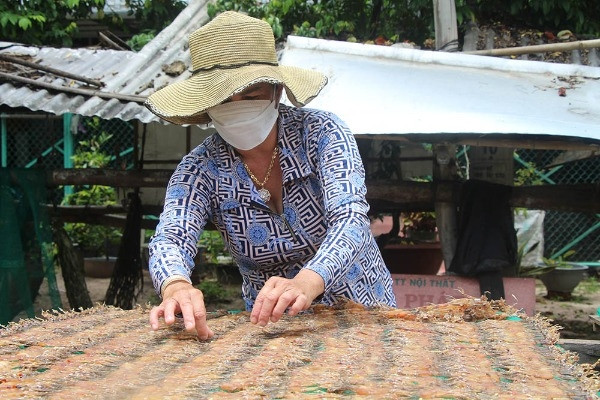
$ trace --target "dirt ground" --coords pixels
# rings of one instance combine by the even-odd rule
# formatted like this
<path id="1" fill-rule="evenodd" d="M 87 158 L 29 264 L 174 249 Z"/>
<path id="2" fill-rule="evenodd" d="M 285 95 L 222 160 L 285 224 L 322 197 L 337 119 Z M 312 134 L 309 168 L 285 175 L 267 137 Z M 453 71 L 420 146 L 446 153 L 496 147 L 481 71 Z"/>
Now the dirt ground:
<path id="1" fill-rule="evenodd" d="M 552 320 L 554 324 L 562 326 L 561 338 L 576 339 L 585 339 L 600 340 L 600 326 L 596 326 L 596 331 L 593 330 L 593 325 L 589 316 L 596 314 L 600 304 L 600 282 L 595 278 L 589 278 L 577 287 L 573 293 L 572 301 L 559 301 L 546 298 L 546 290 L 541 281 L 537 281 L 536 288 L 536 312 Z M 223 282 L 222 286 L 227 294 L 227 301 L 207 304 L 207 311 L 224 310 L 240 310 L 244 308 L 244 304 L 241 298 L 239 283 Z M 86 283 L 92 302 L 97 303 L 103 302 L 110 280 L 108 279 L 86 277 Z M 143 289 L 136 302 L 141 305 L 156 304 L 158 299 L 147 271 L 144 271 L 144 282 Z M 42 310 L 48 310 L 51 306 L 46 283 L 44 282 L 34 305 L 36 315 L 40 314 Z M 62 277 L 59 270 L 56 277 L 64 309 L 70 309 Z M 14 320 L 27 317 L 24 313 L 20 313 Z"/>
<path id="2" fill-rule="evenodd" d="M 561 326 L 561 338 L 570 339 L 581 339 L 600 340 L 600 325 L 596 324 L 595 332 L 590 315 L 599 315 L 600 309 L 600 281 L 596 278 L 587 278 L 574 290 L 571 301 L 565 301 L 546 299 L 547 290 L 539 280 L 536 281 L 536 312 L 552 320 L 554 324 Z"/>
<path id="3" fill-rule="evenodd" d="M 244 303 L 241 297 L 240 286 L 228 283 L 223 283 L 222 286 L 228 295 L 228 300 L 221 302 L 207 304 L 207 311 L 226 310 L 239 310 L 244 308 Z M 91 299 L 94 304 L 100 303 L 104 303 L 105 295 L 110 283 L 110 278 L 103 278 L 85 277 L 86 285 Z M 143 287 L 137 298 L 136 303 L 142 306 L 150 306 L 158 304 L 159 299 L 153 287 L 151 279 L 147 270 L 143 270 Z M 34 311 L 38 316 L 42 312 L 52 308 L 47 282 L 45 279 L 40 288 L 39 293 L 34 303 Z M 64 310 L 71 310 L 69 304 L 62 275 L 58 269 L 56 275 L 57 284 Z M 13 319 L 15 322 L 22 318 L 27 318 L 26 312 L 22 312 Z"/>

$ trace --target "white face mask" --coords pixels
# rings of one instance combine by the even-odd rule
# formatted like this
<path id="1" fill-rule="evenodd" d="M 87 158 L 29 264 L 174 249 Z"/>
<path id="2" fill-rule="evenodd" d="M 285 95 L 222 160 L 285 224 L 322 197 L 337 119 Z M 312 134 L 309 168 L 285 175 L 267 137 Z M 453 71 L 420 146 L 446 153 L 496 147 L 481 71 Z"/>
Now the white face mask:
<path id="1" fill-rule="evenodd" d="M 244 150 L 249 150 L 261 144 L 266 138 L 276 122 L 278 115 L 278 111 L 275 105 L 275 101 L 265 100 L 243 100 L 224 103 L 211 108 L 207 112 L 220 136 L 228 143 L 237 149 Z"/>

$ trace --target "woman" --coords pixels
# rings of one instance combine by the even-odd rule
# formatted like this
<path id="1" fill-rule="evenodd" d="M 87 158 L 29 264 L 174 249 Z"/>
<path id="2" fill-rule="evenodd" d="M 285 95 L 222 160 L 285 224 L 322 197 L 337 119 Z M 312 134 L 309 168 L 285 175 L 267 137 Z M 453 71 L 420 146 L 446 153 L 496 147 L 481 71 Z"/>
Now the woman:
<path id="1" fill-rule="evenodd" d="M 157 91 L 145 102 L 148 108 L 165 120 L 180 124 L 213 123 L 217 131 L 183 159 L 169 182 L 164 209 L 150 246 L 150 273 L 163 302 L 149 313 L 152 328 L 157 329 L 160 316 L 169 324 L 173 324 L 175 313 L 182 313 L 186 329 L 195 331 L 202 340 L 214 335 L 207 325 L 202 293 L 191 285 L 190 277 L 198 238 L 207 221 L 211 221 L 222 234 L 243 277 L 242 292 L 251 321 L 262 326 L 279 320 L 285 311 L 293 316 L 316 302 L 332 305 L 345 298 L 367 305 L 395 305 L 390 276 L 369 229 L 368 206 L 365 197 L 364 170 L 354 138 L 343 122 L 330 113 L 299 108 L 316 96 L 328 81 L 316 71 L 278 65 L 272 32 L 268 23 L 234 12 L 225 12 L 189 36 L 189 45 L 193 70 L 192 77 Z M 288 98 L 296 107 L 280 104 L 284 87 Z"/>

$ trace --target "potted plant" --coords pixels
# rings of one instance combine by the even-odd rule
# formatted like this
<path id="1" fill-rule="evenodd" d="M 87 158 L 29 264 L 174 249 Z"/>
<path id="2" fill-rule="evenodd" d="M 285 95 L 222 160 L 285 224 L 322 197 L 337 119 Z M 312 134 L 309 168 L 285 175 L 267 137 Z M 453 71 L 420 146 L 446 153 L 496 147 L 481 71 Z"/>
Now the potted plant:
<path id="1" fill-rule="evenodd" d="M 401 212 L 401 229 L 402 235 L 407 242 L 416 243 L 430 243 L 439 242 L 438 230 L 437 229 L 436 215 L 434 211 L 410 211 L 410 212 Z M 423 176 L 421 177 L 414 177 L 410 179 L 415 182 L 432 182 L 432 176 Z"/>
<path id="2" fill-rule="evenodd" d="M 572 292 L 577 286 L 586 276 L 587 266 L 566 260 L 576 252 L 573 249 L 553 259 L 543 257 L 543 264 L 548 270 L 539 276 L 547 290 L 547 297 L 567 300 L 571 298 Z"/>
<path id="3" fill-rule="evenodd" d="M 219 281 L 228 283 L 241 282 L 241 277 L 238 268 L 229 252 L 221 235 L 217 230 L 204 230 L 198 242 L 198 249 L 203 253 L 192 274 L 192 281 L 200 281 L 202 276 L 216 276 Z"/>
<path id="4" fill-rule="evenodd" d="M 439 271 L 443 258 L 438 236 L 435 213 L 429 210 L 423 211 L 419 209 L 423 204 L 415 204 L 411 210 L 390 210 L 384 205 L 385 212 L 378 211 L 376 205 L 372 208 L 375 212 L 372 217 L 371 227 L 387 267 L 392 273 L 403 274 L 435 274 Z M 410 145 L 393 140 L 369 140 L 358 143 L 365 163 L 365 172 L 371 181 L 381 181 L 392 184 L 396 181 L 407 180 L 418 182 L 432 182 L 432 149 L 430 145 Z M 411 162 L 410 168 L 403 171 L 403 165 L 407 162 Z"/>
<path id="5" fill-rule="evenodd" d="M 409 212 L 401 214 L 402 224 L 401 231 L 403 236 L 406 241 L 415 243 L 422 242 L 438 242 L 439 240 L 437 232 L 436 217 L 435 212 Z"/>
<path id="6" fill-rule="evenodd" d="M 86 276 L 100 278 L 107 278 L 111 276 L 116 262 L 116 255 L 121 234 L 116 228 L 94 225 L 83 223 L 66 223 L 65 229 L 73 242 L 82 254 L 84 262 L 84 271 Z"/>
<path id="7" fill-rule="evenodd" d="M 413 212 L 399 213 L 392 213 L 392 227 L 390 232 L 379 236 L 377 241 L 385 263 L 390 272 L 398 274 L 415 274 L 434 275 L 438 273 L 443 260 L 443 256 L 438 238 L 434 212 Z"/>
<path id="8" fill-rule="evenodd" d="M 122 231 L 113 227 L 96 224 L 78 223 L 65 223 L 65 229 L 71 240 L 81 252 L 84 259 L 84 271 L 86 275 L 91 277 L 106 278 L 110 277 L 113 271 Z M 103 131 L 101 134 L 79 142 L 79 146 L 72 158 L 75 168 L 102 168 L 107 166 L 111 157 L 103 151 L 103 147 L 112 136 Z M 98 205 L 102 206 L 113 205 L 117 204 L 117 194 L 115 189 L 107 186 L 93 185 L 84 185 L 76 188 L 74 192 L 63 199 L 63 204 L 70 205 Z"/>

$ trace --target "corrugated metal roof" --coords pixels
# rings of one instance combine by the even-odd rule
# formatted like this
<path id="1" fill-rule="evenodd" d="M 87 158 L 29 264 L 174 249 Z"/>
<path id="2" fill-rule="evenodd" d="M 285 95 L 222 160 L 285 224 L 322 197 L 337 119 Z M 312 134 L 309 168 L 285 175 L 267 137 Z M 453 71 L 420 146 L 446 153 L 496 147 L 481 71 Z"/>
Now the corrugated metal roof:
<path id="1" fill-rule="evenodd" d="M 128 95 L 146 96 L 167 83 L 188 77 L 188 70 L 176 78 L 169 77 L 162 70 L 163 65 L 179 60 L 189 65 L 189 54 L 186 50 L 188 35 L 209 20 L 206 11 L 207 0 L 191 0 L 186 8 L 174 21 L 139 52 L 107 50 L 101 49 L 79 49 L 26 46 L 0 42 L 0 53 L 20 57 L 28 56 L 29 61 L 60 70 L 102 81 L 106 85 L 99 91 Z M 92 95 L 87 96 L 70 94 L 17 84 L 1 79 L 0 84 L 0 103 L 12 107 L 25 107 L 35 111 L 42 111 L 59 115 L 68 112 L 88 116 L 98 116 L 105 119 L 139 120 L 145 123 L 159 120 L 140 103 L 113 99 L 108 100 Z M 35 80 L 60 86 L 95 89 L 77 81 L 39 72 Z M 0 70 L 7 72 L 7 67 L 0 62 Z"/>
<path id="2" fill-rule="evenodd" d="M 329 76 L 329 84 L 308 106 L 332 111 L 345 121 L 355 134 L 512 134 L 557 135 L 600 140 L 600 68 L 594 67 L 507 59 L 340 42 L 289 36 L 281 63 L 319 70 Z M 566 87 L 566 97 L 559 96 L 560 87 Z"/>

